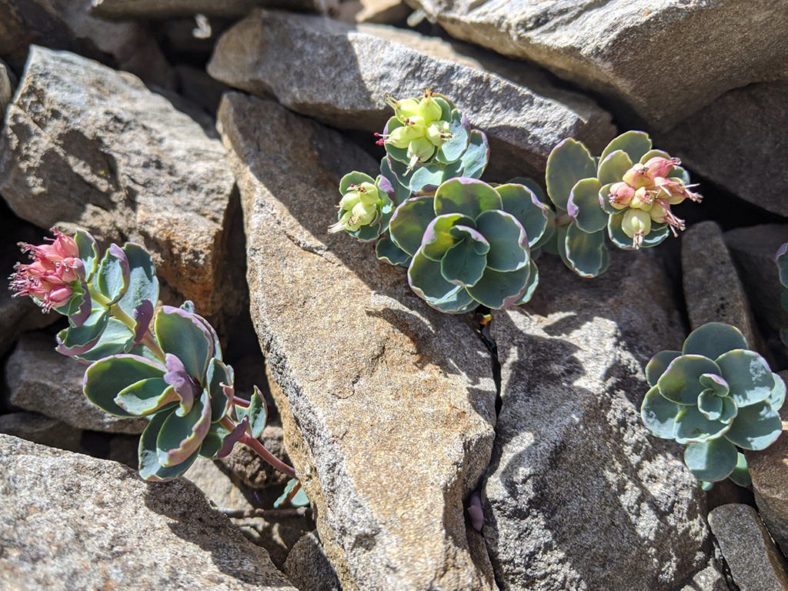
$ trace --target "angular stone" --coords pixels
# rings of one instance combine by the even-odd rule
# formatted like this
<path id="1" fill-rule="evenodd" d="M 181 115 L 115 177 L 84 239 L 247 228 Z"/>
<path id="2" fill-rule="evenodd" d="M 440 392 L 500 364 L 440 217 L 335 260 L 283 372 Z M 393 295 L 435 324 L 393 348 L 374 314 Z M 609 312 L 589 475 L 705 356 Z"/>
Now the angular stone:
<path id="1" fill-rule="evenodd" d="M 729 91 L 658 138 L 661 147 L 680 158 L 692 170 L 712 180 L 741 198 L 771 212 L 788 217 L 788 201 L 785 197 L 788 186 L 786 177 L 775 173 L 783 168 L 788 145 L 788 139 L 783 131 L 788 127 L 788 79 L 746 86 Z M 783 27 L 788 24 L 785 18 Z"/>
<path id="2" fill-rule="evenodd" d="M 234 306 L 235 290 L 222 289 L 228 265 L 225 261 L 232 208 L 233 177 L 226 165 L 225 151 L 218 140 L 210 139 L 196 122 L 176 109 L 169 101 L 147 89 L 137 77 L 115 71 L 76 55 L 33 46 L 16 99 L 9 108 L 0 144 L 0 192 L 17 215 L 45 229 L 62 222 L 91 229 L 102 242 L 131 240 L 143 244 L 153 255 L 158 275 L 181 296 L 193 300 L 199 313 L 211 317 Z"/>
<path id="3" fill-rule="evenodd" d="M 0 119 L 4 118 L 5 109 L 11 101 L 16 84 L 16 80 L 13 73 L 7 64 L 0 59 Z"/>
<path id="4" fill-rule="evenodd" d="M 346 0 L 340 4 L 335 18 L 350 23 L 365 23 L 387 24 L 402 21 L 413 11 L 403 0 Z"/>
<path id="5" fill-rule="evenodd" d="M 680 591 L 729 591 L 729 587 L 722 574 L 716 566 L 711 565 L 696 574 L 688 584 L 682 587 Z"/>
<path id="6" fill-rule="evenodd" d="M 115 65 L 122 69 L 133 73 L 148 82 L 167 88 L 171 87 L 174 81 L 172 72 L 162 52 L 151 33 L 141 24 L 130 22 L 111 22 L 90 16 L 91 0 L 0 0 L 0 56 L 7 56 L 12 65 L 21 68 L 30 44 L 34 43 L 57 49 L 65 49 Z"/>
<path id="7" fill-rule="evenodd" d="M 783 34 L 788 23 L 787 13 L 771 0 L 755 0 L 743 4 L 738 2 L 688 2 L 684 0 L 665 0 L 659 3 L 648 0 L 611 1 L 517 0 L 506 2 L 481 2 L 469 0 L 411 0 L 412 5 L 421 7 L 453 37 L 482 45 L 503 54 L 532 61 L 562 77 L 623 102 L 654 127 L 668 127 L 707 104 L 728 90 L 784 75 L 788 47 Z M 702 39 L 703 51 L 698 51 L 698 42 Z"/>
<path id="8" fill-rule="evenodd" d="M 647 389 L 642 367 L 655 352 L 680 346 L 684 336 L 667 276 L 651 252 L 630 253 L 613 249 L 609 272 L 593 281 L 575 276 L 554 256 L 539 258 L 540 284 L 531 303 L 523 308 L 494 314 L 492 334 L 497 344 L 501 370 L 501 399 L 494 450 L 483 496 L 486 523 L 483 530 L 501 591 L 556 591 L 566 589 L 629 589 L 672 590 L 707 564 L 707 531 L 704 521 L 703 493 L 681 460 L 681 446 L 652 437 L 641 423 L 639 408 Z"/>
<path id="9" fill-rule="evenodd" d="M 337 182 L 351 168 L 372 171 L 377 163 L 334 131 L 292 114 L 275 103 L 232 93 L 225 95 L 219 113 L 219 127 L 241 190 L 246 226 L 251 315 L 273 374 L 285 395 L 280 408 L 286 438 L 298 428 L 297 449 L 287 447 L 313 504 L 320 536 L 344 589 L 494 589 L 487 556 L 470 553 L 462 499 L 475 487 L 488 462 L 493 436 L 495 390 L 489 357 L 480 340 L 461 319 L 431 311 L 408 287 L 403 271 L 377 261 L 370 248 L 326 230 L 335 213 Z"/>
<path id="10" fill-rule="evenodd" d="M 201 14 L 208 16 L 236 18 L 244 16 L 256 7 L 284 8 L 289 10 L 325 12 L 338 6 L 340 0 L 223 0 L 219 1 L 211 0 L 93 0 L 92 15 L 109 18 L 133 18 L 158 19 Z"/>
<path id="11" fill-rule="evenodd" d="M 76 589 L 122 589 L 130 591 L 157 589 L 180 590 L 209 589 L 220 591 L 295 591 L 282 574 L 275 569 L 265 551 L 245 540 L 223 515 L 211 509 L 202 493 L 189 482 L 182 480 L 158 484 L 145 483 L 129 468 L 120 464 L 44 447 L 0 434 L 0 492 L 4 500 L 0 509 L 0 528 L 4 532 L 3 552 L 0 556 L 0 587 L 11 590 L 46 589 L 53 591 Z"/>
<path id="12" fill-rule="evenodd" d="M 788 311 L 784 310 L 781 303 L 781 295 L 784 289 L 780 283 L 778 270 L 775 259 L 778 248 L 788 240 L 788 224 L 765 224 L 731 230 L 724 234 L 725 243 L 732 257 L 762 333 L 774 352 L 785 352 L 785 347 L 780 338 L 780 330 L 788 327 Z M 788 359 L 781 366 L 788 366 Z"/>
<path id="13" fill-rule="evenodd" d="M 317 537 L 313 532 L 303 536 L 291 549 L 283 568 L 284 572 L 295 586 L 301 591 L 341 591 L 341 587 L 335 571 L 328 560 Z"/>
<path id="14" fill-rule="evenodd" d="M 82 452 L 81 439 L 82 432 L 55 419 L 31 412 L 15 412 L 7 414 L 0 415 L 0 433 L 13 436 L 39 444 L 71 451 Z"/>
<path id="15" fill-rule="evenodd" d="M 778 440 L 766 449 L 758 452 L 746 452 L 748 467 L 753 483 L 753 493 L 762 519 L 775 541 L 780 547 L 785 555 L 788 556 L 788 433 L 788 422 L 783 421 L 783 432 Z"/>
<path id="16" fill-rule="evenodd" d="M 773 543 L 768 532 L 761 522 L 756 511 L 750 505 L 738 504 L 728 504 L 713 509 L 708 516 L 709 525 L 718 542 L 724 558 L 730 569 L 733 580 L 741 591 L 784 591 L 788 586 L 788 565 Z"/>
<path id="17" fill-rule="evenodd" d="M 117 433 L 139 434 L 147 424 L 147 420 L 114 417 L 93 405 L 83 395 L 82 388 L 85 366 L 72 359 L 59 354 L 54 349 L 54 337 L 44 333 L 28 333 L 23 336 L 5 364 L 5 379 L 9 394 L 9 402 L 14 406 L 59 420 L 78 429 Z"/>
<path id="18" fill-rule="evenodd" d="M 762 341 L 755 324 L 743 286 L 724 241 L 720 227 L 713 221 L 706 221 L 691 226 L 682 236 L 681 260 L 684 295 L 691 326 L 693 330 L 708 322 L 724 322 L 735 326 L 742 332 L 751 348 L 763 351 Z"/>
<path id="19" fill-rule="evenodd" d="M 591 101 L 571 92 L 557 90 L 542 75 L 524 65 L 525 77 L 535 82 L 532 88 L 469 65 L 445 43 L 383 26 L 367 25 L 356 28 L 337 21 L 288 13 L 255 11 L 220 37 L 207 71 L 220 81 L 260 96 L 274 96 L 288 108 L 338 127 L 380 132 L 392 112 L 383 99 L 387 93 L 400 97 L 415 96 L 429 87 L 452 98 L 474 126 L 487 132 L 491 145 L 491 164 L 502 167 L 506 177 L 528 174 L 537 175 L 543 171 L 548 154 L 559 141 L 571 136 L 588 143 L 593 149 L 601 149 L 614 134 L 609 115 Z"/>

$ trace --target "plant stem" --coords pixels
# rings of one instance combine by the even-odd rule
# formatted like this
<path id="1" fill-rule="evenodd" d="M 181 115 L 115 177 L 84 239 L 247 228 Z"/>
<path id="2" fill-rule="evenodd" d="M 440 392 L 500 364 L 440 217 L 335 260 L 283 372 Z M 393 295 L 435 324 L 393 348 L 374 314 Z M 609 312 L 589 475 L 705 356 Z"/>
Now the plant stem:
<path id="1" fill-rule="evenodd" d="M 247 433 L 244 433 L 239 442 L 248 446 L 264 460 L 276 469 L 292 478 L 296 478 L 296 474 L 295 469 L 277 458 L 269 451 L 265 448 L 261 442 Z"/>
<path id="2" fill-rule="evenodd" d="M 555 216 L 554 222 L 556 227 L 561 227 L 569 225 L 573 219 L 566 213 L 562 213 Z"/>
<path id="3" fill-rule="evenodd" d="M 299 507 L 297 508 L 269 509 L 261 509 L 257 508 L 245 510 L 220 509 L 221 512 L 231 518 L 246 518 L 261 517 L 271 519 L 297 517 L 306 516 L 310 511 L 310 507 Z"/>
<path id="4" fill-rule="evenodd" d="M 233 396 L 233 400 L 232 400 L 235 405 L 240 406 L 244 408 L 248 408 L 250 405 L 250 401 L 240 398 L 236 396 Z"/>

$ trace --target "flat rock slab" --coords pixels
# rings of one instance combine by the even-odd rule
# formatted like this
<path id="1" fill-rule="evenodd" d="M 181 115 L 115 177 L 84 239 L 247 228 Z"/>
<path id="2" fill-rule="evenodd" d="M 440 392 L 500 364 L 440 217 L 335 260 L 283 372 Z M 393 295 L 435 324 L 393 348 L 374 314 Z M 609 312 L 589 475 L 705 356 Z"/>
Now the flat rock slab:
<path id="1" fill-rule="evenodd" d="M 643 375 L 643 364 L 658 350 L 679 347 L 684 338 L 666 275 L 651 253 L 615 251 L 608 274 L 594 280 L 582 279 L 564 267 L 556 257 L 540 257 L 540 285 L 531 303 L 521 309 L 494 313 L 493 332 L 501 365 L 501 398 L 494 450 L 483 497 L 486 523 L 483 530 L 500 588 L 505 591 L 542 591 L 616 589 L 674 590 L 704 567 L 709 560 L 702 491 L 681 460 L 681 447 L 650 436 L 640 422 L 639 407 L 648 388 Z"/>
<path id="2" fill-rule="evenodd" d="M 142 482 L 133 470 L 115 462 L 100 460 L 35 444 L 0 434 L 0 492 L 4 500 L 0 509 L 0 530 L 3 534 L 0 562 L 0 587 L 9 591 L 40 589 L 55 591 L 79 589 L 122 589 L 130 591 L 209 589 L 219 591 L 296 591 L 273 565 L 265 551 L 245 539 L 223 515 L 211 509 L 203 494 L 190 483 L 182 480 L 158 484 Z"/>
<path id="3" fill-rule="evenodd" d="M 788 125 L 788 79 L 751 85 L 731 90 L 669 131 L 656 137 L 660 146 L 677 156 L 692 170 L 723 186 L 737 196 L 764 209 L 782 216 L 788 216 L 788 200 L 784 198 L 788 190 L 788 175 L 774 173 L 784 167 L 784 155 L 788 150 L 788 138 L 784 132 Z"/>
<path id="4" fill-rule="evenodd" d="M 449 49 L 433 50 L 441 42 L 383 26 L 368 25 L 356 27 L 330 19 L 271 11 L 255 11 L 220 37 L 208 68 L 209 74 L 228 85 L 262 96 L 275 96 L 280 103 L 295 111 L 338 127 L 381 132 L 386 121 L 393 113 L 383 100 L 386 93 L 401 98 L 417 96 L 427 87 L 452 98 L 474 126 L 486 132 L 491 142 L 491 163 L 508 163 L 507 175 L 536 174 L 544 170 L 547 156 L 556 144 L 567 137 L 575 137 L 600 150 L 615 133 L 608 114 L 591 101 L 577 94 L 558 90 L 533 68 L 522 67 L 527 77 L 538 90 L 470 65 Z"/>
<path id="5" fill-rule="evenodd" d="M 44 333 L 26 333 L 21 339 L 5 364 L 5 380 L 11 404 L 22 409 L 33 411 L 58 420 L 78 429 L 117 433 L 140 434 L 148 423 L 146 419 L 124 418 L 112 416 L 89 402 L 83 393 L 82 388 L 85 366 L 72 359 L 57 353 L 54 349 L 54 337 Z"/>
<path id="6" fill-rule="evenodd" d="M 256 7 L 286 8 L 290 10 L 298 10 L 324 12 L 338 5 L 339 0 L 223 0 L 219 1 L 213 0 L 93 0 L 92 15 L 110 18 L 136 18 L 157 19 L 200 14 L 208 16 L 235 18 L 244 16 Z"/>
<path id="7" fill-rule="evenodd" d="M 760 515 L 772 537 L 787 557 L 788 555 L 788 422 L 783 421 L 783 431 L 779 439 L 766 449 L 759 452 L 747 452 L 746 455 L 749 469 L 753 483 L 752 487 L 755 499 Z"/>
<path id="8" fill-rule="evenodd" d="M 329 235 L 326 228 L 336 214 L 337 182 L 349 169 L 374 170 L 376 162 L 337 133 L 291 113 L 271 102 L 232 93 L 225 95 L 219 113 L 219 127 L 237 177 L 245 216 L 251 313 L 266 358 L 291 410 L 281 410 L 286 435 L 297 423 L 309 461 L 293 458 L 313 503 L 321 539 L 345 589 L 424 590 L 494 589 L 487 556 L 470 553 L 462 499 L 475 487 L 488 462 L 493 438 L 495 388 L 489 354 L 464 320 L 432 311 L 408 289 L 404 271 L 377 261 L 371 249 L 343 235 Z"/>
<path id="9" fill-rule="evenodd" d="M 32 47 L 20 88 L 8 110 L 0 144 L 0 193 L 18 216 L 45 229 L 62 222 L 89 228 L 102 242 L 131 240 L 143 244 L 153 255 L 159 276 L 182 296 L 193 300 L 199 312 L 210 317 L 219 312 L 225 290 L 214 288 L 223 283 L 225 257 L 233 182 L 220 141 L 209 138 L 199 125 L 162 96 L 149 91 L 139 79 L 70 53 Z"/>
<path id="10" fill-rule="evenodd" d="M 686 117 L 730 89 L 777 78 L 785 69 L 788 45 L 784 32 L 788 26 L 788 14 L 780 3 L 773 0 L 754 0 L 744 3 L 734 0 L 711 2 L 679 0 L 541 0 L 483 1 L 473 0 L 413 0 L 454 37 L 479 44 L 503 54 L 532 61 L 564 78 L 611 96 L 625 103 L 652 126 L 666 128 Z"/>
<path id="11" fill-rule="evenodd" d="M 724 558 L 730 569 L 733 580 L 741 591 L 784 591 L 788 586 L 788 565 L 773 543 L 768 532 L 761 522 L 756 511 L 751 506 L 742 504 L 727 504 L 713 509 L 708 515 L 709 525 L 717 540 Z"/>

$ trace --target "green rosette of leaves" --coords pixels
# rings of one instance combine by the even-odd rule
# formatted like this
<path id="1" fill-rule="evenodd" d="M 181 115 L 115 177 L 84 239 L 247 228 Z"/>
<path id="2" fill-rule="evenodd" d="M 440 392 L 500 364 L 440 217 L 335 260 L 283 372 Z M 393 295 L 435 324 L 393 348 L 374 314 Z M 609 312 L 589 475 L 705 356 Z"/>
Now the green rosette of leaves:
<path id="1" fill-rule="evenodd" d="M 686 338 L 681 351 L 663 351 L 654 356 L 646 367 L 646 375 L 650 388 L 641 405 L 641 416 L 645 425 L 653 435 L 687 445 L 684 459 L 691 472 L 705 484 L 729 478 L 740 485 L 747 486 L 750 482 L 744 456 L 739 450 L 762 450 L 774 443 L 780 435 L 782 427 L 778 412 L 785 399 L 786 387 L 782 379 L 770 369 L 765 359 L 749 349 L 746 340 L 738 329 L 723 323 L 712 322 L 699 327 Z"/>
<path id="2" fill-rule="evenodd" d="M 538 242 L 548 229 L 551 212 L 527 187 L 517 184 L 507 184 L 494 187 L 474 178 L 457 178 L 442 183 L 433 195 L 413 197 L 398 205 L 389 224 L 390 240 L 388 257 L 408 267 L 408 281 L 412 289 L 431 306 L 444 312 L 455 313 L 466 312 L 481 304 L 493 309 L 503 308 L 528 301 L 538 283 L 538 272 L 529 249 Z"/>

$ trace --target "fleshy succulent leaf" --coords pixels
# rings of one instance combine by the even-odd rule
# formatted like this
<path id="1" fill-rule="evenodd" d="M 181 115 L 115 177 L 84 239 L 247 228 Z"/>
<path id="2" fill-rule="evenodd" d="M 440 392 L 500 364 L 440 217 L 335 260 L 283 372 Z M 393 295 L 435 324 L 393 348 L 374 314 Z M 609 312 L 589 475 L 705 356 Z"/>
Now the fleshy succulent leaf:
<path id="1" fill-rule="evenodd" d="M 116 404 L 115 397 L 126 388 L 143 380 L 154 378 L 162 379 L 166 368 L 139 356 L 128 354 L 121 354 L 102 359 L 91 364 L 86 370 L 83 383 L 83 391 L 90 402 L 112 415 L 123 417 L 134 416 Z"/>
<path id="2" fill-rule="evenodd" d="M 486 264 L 487 257 L 484 252 L 480 252 L 475 241 L 467 238 L 459 241 L 448 249 L 440 259 L 441 274 L 445 280 L 457 285 L 469 286 L 473 285 L 482 277 Z"/>
<path id="3" fill-rule="evenodd" d="M 143 379 L 122 389 L 113 400 L 116 404 L 130 414 L 136 416 L 146 416 L 158 411 L 169 404 L 177 402 L 178 398 L 173 388 L 160 377 Z"/>
<path id="4" fill-rule="evenodd" d="M 502 209 L 501 197 L 492 187 L 480 180 L 464 177 L 449 180 L 440 185 L 435 194 L 434 208 L 436 216 L 451 213 L 459 213 L 474 219 L 484 211 Z"/>
<path id="5" fill-rule="evenodd" d="M 699 377 L 699 383 L 705 388 L 712 390 L 716 396 L 727 396 L 730 391 L 729 383 L 722 377 L 715 374 L 704 374 Z"/>
<path id="6" fill-rule="evenodd" d="M 493 270 L 505 272 L 518 270 L 528 265 L 530 259 L 526 232 L 520 223 L 513 215 L 500 210 L 489 210 L 481 213 L 475 220 L 477 229 L 487 240 L 489 244 L 489 250 L 486 254 L 487 258 L 487 267 Z"/>
<path id="7" fill-rule="evenodd" d="M 412 257 L 420 247 L 426 228 L 435 216 L 433 206 L 434 202 L 431 196 L 409 198 L 396 208 L 389 225 L 390 236 L 396 246 Z"/>
<path id="8" fill-rule="evenodd" d="M 524 185 L 510 183 L 494 187 L 501 197 L 503 211 L 511 214 L 518 220 L 525 230 L 528 239 L 529 247 L 533 248 L 545 234 L 554 217 L 552 210 L 538 198 L 534 191 Z"/>
<path id="9" fill-rule="evenodd" d="M 182 416 L 174 412 L 168 415 L 157 437 L 156 444 L 160 464 L 165 467 L 173 466 L 181 463 L 190 458 L 192 454 L 197 453 L 210 427 L 211 421 L 211 408 L 210 401 L 207 391 L 203 391 L 199 399 L 195 401 L 189 412 Z"/>
<path id="10" fill-rule="evenodd" d="M 172 354 L 180 360 L 188 373 L 193 379 L 202 385 L 209 360 L 214 354 L 214 346 L 213 337 L 198 318 L 193 314 L 181 309 L 168 306 L 163 306 L 156 315 L 154 323 L 156 338 L 164 351 Z"/>
<path id="11" fill-rule="evenodd" d="M 567 213 L 574 221 L 579 229 L 587 233 L 599 232 L 605 229 L 608 221 L 608 216 L 600 205 L 599 200 L 600 183 L 596 178 L 580 179 L 572 188 L 567 205 Z"/>
<path id="12" fill-rule="evenodd" d="M 410 190 L 416 195 L 433 193 L 439 185 L 449 179 L 461 176 L 461 163 L 459 161 L 446 165 L 435 163 L 422 166 L 415 170 L 410 178 L 409 185 Z"/>
<path id="13" fill-rule="evenodd" d="M 403 184 L 398 177 L 393 171 L 389 160 L 385 157 L 382 157 L 380 167 L 381 179 L 385 179 L 393 191 L 393 199 L 395 207 L 411 196 L 411 192 L 407 185 Z M 385 186 L 382 182 L 378 184 L 384 190 L 388 192 L 388 186 Z"/>
<path id="14" fill-rule="evenodd" d="M 99 306 L 94 308 L 86 320 L 79 327 L 72 326 L 66 329 L 61 330 L 56 336 L 57 345 L 56 350 L 60 353 L 67 356 L 76 356 L 84 354 L 94 347 L 101 337 L 108 324 L 110 316 L 109 309 Z"/>
<path id="15" fill-rule="evenodd" d="M 664 397 L 673 402 L 682 405 L 696 405 L 698 396 L 704 389 L 698 380 L 702 374 L 713 373 L 720 374 L 720 368 L 708 358 L 698 355 L 682 355 L 672 360 L 657 382 L 657 386 Z"/>
<path id="16" fill-rule="evenodd" d="M 702 415 L 710 420 L 719 420 L 722 415 L 723 405 L 722 397 L 717 396 L 710 388 L 702 391 L 698 397 L 698 408 Z"/>
<path id="17" fill-rule="evenodd" d="M 539 280 L 539 274 L 537 266 L 532 257 L 529 264 L 529 273 L 525 291 L 518 301 L 514 302 L 513 306 L 521 305 L 529 302 L 538 286 Z"/>
<path id="18" fill-rule="evenodd" d="M 421 245 L 424 255 L 438 262 L 448 249 L 455 245 L 464 236 L 455 236 L 456 232 L 452 233 L 451 230 L 458 224 L 472 227 L 474 223 L 472 219 L 458 213 L 451 213 L 438 216 L 431 221 L 426 228 L 423 235 Z M 486 241 L 480 234 L 477 238 Z"/>
<path id="19" fill-rule="evenodd" d="M 611 241 L 615 245 L 620 249 L 625 250 L 633 250 L 635 249 L 632 238 L 626 235 L 622 228 L 622 223 L 624 215 L 621 213 L 617 213 L 609 215 L 607 227 L 608 235 Z"/>
<path id="20" fill-rule="evenodd" d="M 376 244 L 376 255 L 380 260 L 384 260 L 393 265 L 407 267 L 411 259 L 411 256 L 395 244 L 388 235 L 384 235 Z"/>
<path id="21" fill-rule="evenodd" d="M 646 366 L 645 371 L 648 384 L 652 387 L 656 385 L 659 378 L 664 372 L 670 363 L 676 358 L 681 355 L 680 351 L 665 350 L 660 352 L 653 356 Z"/>
<path id="22" fill-rule="evenodd" d="M 366 183 L 375 184 L 375 179 L 364 173 L 356 171 L 352 171 L 341 178 L 339 185 L 339 192 L 343 195 L 349 191 L 350 185 L 359 185 Z"/>
<path id="23" fill-rule="evenodd" d="M 74 235 L 74 239 L 77 245 L 79 252 L 79 256 L 83 263 L 85 274 L 85 281 L 90 281 L 92 278 L 97 266 L 99 256 L 96 242 L 92 235 L 84 230 L 78 229 Z"/>
<path id="24" fill-rule="evenodd" d="M 773 375 L 766 360 L 753 351 L 743 350 L 733 350 L 719 356 L 715 361 L 722 371 L 722 375 L 730 386 L 730 395 L 739 408 L 744 407 L 761 402 L 767 399 L 775 385 Z"/>
<path id="25" fill-rule="evenodd" d="M 255 385 L 249 406 L 245 411 L 245 415 L 249 420 L 249 426 L 252 437 L 259 438 L 262 434 L 267 423 L 268 415 L 267 407 L 263 396 L 259 389 Z"/>
<path id="26" fill-rule="evenodd" d="M 673 439 L 675 430 L 675 419 L 681 407 L 665 398 L 660 393 L 658 388 L 654 386 L 648 392 L 645 397 L 641 406 L 641 416 L 644 424 L 652 434 L 658 437 L 666 439 Z"/>
<path id="27" fill-rule="evenodd" d="M 766 402 L 756 404 L 740 408 L 737 415 L 730 428 L 724 435 L 727 439 L 740 448 L 748 450 L 762 450 L 772 444 L 780 435 L 782 431 L 782 426 L 779 414 Z"/>
<path id="28" fill-rule="evenodd" d="M 160 463 L 156 442 L 163 426 L 169 415 L 163 412 L 155 414 L 141 435 L 138 448 L 139 466 L 139 474 L 144 480 L 156 482 L 174 479 L 184 473 L 191 465 L 198 456 L 199 450 L 195 451 L 192 456 L 178 464 L 166 467 Z"/>
<path id="29" fill-rule="evenodd" d="M 782 378 L 778 374 L 774 373 L 772 374 L 775 384 L 767 400 L 770 405 L 775 411 L 779 411 L 785 401 L 786 395 L 786 385 Z"/>
<path id="30" fill-rule="evenodd" d="M 467 148 L 470 140 L 468 129 L 463 125 L 461 113 L 455 109 L 452 114 L 449 124 L 449 130 L 451 137 L 441 145 L 437 152 L 435 157 L 437 161 L 443 164 L 448 164 L 458 161 Z"/>
<path id="31" fill-rule="evenodd" d="M 696 478 L 707 481 L 719 481 L 725 479 L 733 472 L 737 463 L 737 449 L 725 439 L 717 439 L 711 441 L 688 444 L 684 454 L 684 461 L 690 470 Z"/>
<path id="32" fill-rule="evenodd" d="M 125 295 L 129 285 L 130 271 L 129 262 L 125 252 L 115 244 L 111 244 L 107 250 L 98 267 L 95 280 L 96 287 L 108 301 L 107 305 L 117 302 Z"/>
<path id="33" fill-rule="evenodd" d="M 155 268 L 149 254 L 142 246 L 132 243 L 126 243 L 122 249 L 128 262 L 129 271 L 128 286 L 126 292 L 118 302 L 119 307 L 128 315 L 132 316 L 135 310 L 144 302 L 149 302 L 152 311 L 158 300 L 159 284 L 155 272 Z"/>
<path id="34" fill-rule="evenodd" d="M 752 485 L 752 480 L 749 473 L 746 458 L 742 453 L 738 452 L 736 466 L 729 476 L 730 480 L 739 486 L 745 488 Z"/>
<path id="35" fill-rule="evenodd" d="M 211 406 L 211 422 L 215 423 L 221 420 L 229 412 L 232 407 L 232 402 L 225 393 L 225 387 L 232 386 L 233 380 L 232 369 L 216 358 L 212 358 L 209 363 L 206 375 L 206 388 L 210 396 Z"/>
<path id="36" fill-rule="evenodd" d="M 98 340 L 85 352 L 74 356 L 76 358 L 85 361 L 92 362 L 116 354 L 130 352 L 135 343 L 135 335 L 127 326 L 115 318 L 110 317 Z"/>
<path id="37" fill-rule="evenodd" d="M 632 166 L 633 162 L 627 153 L 622 150 L 614 150 L 606 155 L 605 157 L 600 159 L 598 170 L 598 180 L 601 185 L 605 185 L 621 181 L 624 175 Z"/>
<path id="38" fill-rule="evenodd" d="M 281 496 L 276 499 L 273 506 L 277 508 L 281 507 L 289 498 L 290 502 L 289 504 L 295 507 L 307 506 L 309 503 L 308 499 L 300 483 L 297 479 L 291 479 L 288 482 Z"/>
<path id="39" fill-rule="evenodd" d="M 418 251 L 411 262 L 408 272 L 409 283 L 414 292 L 427 302 L 431 306 L 443 312 L 456 313 L 461 313 L 471 310 L 478 305 L 462 286 L 455 285 L 447 281 L 442 277 L 440 263 L 434 261 L 425 256 L 422 251 Z"/>
<path id="40" fill-rule="evenodd" d="M 604 162 L 608 155 L 617 150 L 621 150 L 625 152 L 633 163 L 639 162 L 642 156 L 652 149 L 652 143 L 649 137 L 645 132 L 639 131 L 628 131 L 613 139 L 606 147 L 603 151 L 600 157 L 600 161 Z"/>
<path id="41" fill-rule="evenodd" d="M 566 235 L 564 243 L 566 260 L 569 262 L 568 266 L 582 277 L 596 277 L 605 271 L 609 263 L 609 254 L 605 244 L 603 232 L 588 233 L 583 231 L 575 224 L 570 224 L 566 229 Z"/>
<path id="42" fill-rule="evenodd" d="M 701 413 L 697 406 L 682 406 L 676 416 L 676 420 L 675 440 L 683 444 L 701 442 L 719 438 L 724 434 L 731 429 L 731 424 L 715 420 L 710 420 Z"/>
<path id="43" fill-rule="evenodd" d="M 524 293 L 528 284 L 529 266 L 525 266 L 520 269 L 508 272 L 497 271 L 489 267 L 485 271 L 481 279 L 474 285 L 466 289 L 472 298 L 481 304 L 492 309 L 508 308 L 520 300 Z"/>
<path id="44" fill-rule="evenodd" d="M 685 339 L 682 349 L 682 354 L 702 355 L 714 360 L 724 353 L 734 349 L 748 349 L 746 340 L 740 331 L 734 327 L 720 322 L 710 322 L 696 329 Z"/>
<path id="45" fill-rule="evenodd" d="M 218 452 L 216 454 L 216 459 L 222 459 L 230 454 L 234 446 L 243 436 L 245 434 L 248 427 L 248 417 L 243 417 L 233 429 L 232 431 L 227 434 L 223 440 L 222 445 Z"/>
<path id="46" fill-rule="evenodd" d="M 473 130 L 470 134 L 470 141 L 467 148 L 460 158 L 462 176 L 473 178 L 480 178 L 482 175 L 488 163 L 490 150 L 486 135 L 478 130 Z"/>
<path id="47" fill-rule="evenodd" d="M 569 138 L 559 143 L 551 152 L 548 158 L 545 177 L 548 195 L 557 208 L 565 211 L 573 187 L 580 179 L 596 177 L 597 168 L 594 159 L 583 144 L 573 139 Z"/>
<path id="48" fill-rule="evenodd" d="M 165 357 L 165 366 L 167 370 L 162 379 L 168 384 L 172 386 L 180 401 L 180 407 L 176 412 L 182 417 L 191 410 L 195 400 L 201 393 L 201 389 L 189 373 L 182 361 L 175 355 L 166 352 Z"/>

